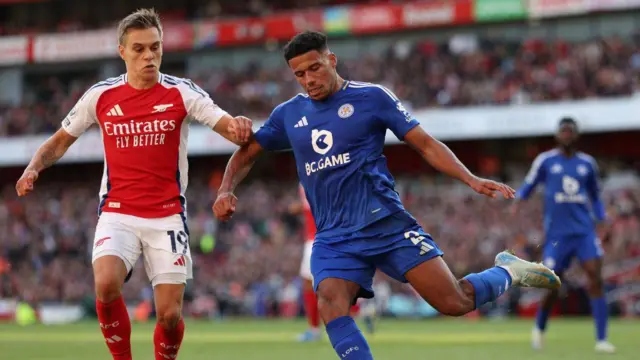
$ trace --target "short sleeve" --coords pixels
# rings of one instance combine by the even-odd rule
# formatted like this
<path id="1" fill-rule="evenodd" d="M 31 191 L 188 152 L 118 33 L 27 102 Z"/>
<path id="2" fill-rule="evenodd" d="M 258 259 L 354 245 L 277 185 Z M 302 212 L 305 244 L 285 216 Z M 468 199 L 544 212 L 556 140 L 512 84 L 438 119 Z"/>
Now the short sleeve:
<path id="1" fill-rule="evenodd" d="M 260 144 L 262 148 L 273 151 L 290 149 L 291 145 L 284 126 L 284 110 L 282 105 L 275 108 L 265 123 L 255 134 L 256 141 Z"/>
<path id="2" fill-rule="evenodd" d="M 88 128 L 97 123 L 96 108 L 97 101 L 100 93 L 94 89 L 90 89 L 81 97 L 62 122 L 62 127 L 70 136 L 78 137 L 84 133 Z"/>
<path id="3" fill-rule="evenodd" d="M 374 99 L 378 104 L 378 118 L 384 123 L 385 127 L 391 130 L 399 140 L 403 140 L 405 135 L 412 129 L 420 124 L 404 107 L 398 98 L 388 89 L 382 86 L 377 86 L 373 89 Z"/>
<path id="4" fill-rule="evenodd" d="M 196 85 L 191 80 L 185 79 L 181 79 L 182 81 L 181 88 L 188 117 L 212 129 L 214 128 L 217 123 L 227 112 L 217 106 L 206 92 Z"/>

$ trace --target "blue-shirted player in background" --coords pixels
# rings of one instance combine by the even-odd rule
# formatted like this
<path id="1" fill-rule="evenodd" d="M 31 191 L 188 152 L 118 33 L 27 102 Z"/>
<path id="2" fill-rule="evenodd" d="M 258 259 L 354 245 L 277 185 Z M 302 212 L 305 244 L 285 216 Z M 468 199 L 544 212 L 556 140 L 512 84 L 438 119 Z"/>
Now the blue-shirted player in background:
<path id="1" fill-rule="evenodd" d="M 305 92 L 278 106 L 249 143 L 236 151 L 229 161 L 213 210 L 217 217 L 224 221 L 230 219 L 235 210 L 236 200 L 233 192 L 263 150 L 293 150 L 300 179 L 311 207 L 317 228 L 311 259 L 311 269 L 320 312 L 331 343 L 340 358 L 352 360 L 373 359 L 369 346 L 349 313 L 351 305 L 358 297 L 373 298 L 372 281 L 376 267 L 401 282 L 409 282 L 420 295 L 440 312 L 447 315 L 460 316 L 501 295 L 511 286 L 528 286 L 544 288 L 558 288 L 561 280 L 545 266 L 524 261 L 506 252 L 497 255 L 495 267 L 459 280 L 455 278 L 442 258 L 442 253 L 431 237 L 403 207 L 382 153 L 387 129 L 414 148 L 429 163 L 437 169 L 465 183 L 478 193 L 494 198 L 499 192 L 506 198 L 513 198 L 515 191 L 508 186 L 473 176 L 445 145 L 429 136 L 389 90 L 379 85 L 343 80 L 336 72 L 337 57 L 328 49 L 326 35 L 316 32 L 304 32 L 294 37 L 284 48 L 285 59 Z"/>
<path id="2" fill-rule="evenodd" d="M 608 309 L 604 294 L 601 268 L 603 252 L 599 238 L 606 232 L 606 218 L 604 205 L 600 197 L 599 173 L 596 161 L 590 156 L 575 149 L 579 133 L 577 123 L 571 118 L 560 119 L 559 127 L 556 136 L 557 148 L 540 154 L 534 161 L 523 185 L 516 194 L 517 199 L 527 199 L 538 184 L 544 184 L 544 225 L 546 236 L 543 252 L 543 263 L 560 275 L 568 268 L 573 258 L 577 257 L 589 279 L 588 292 L 591 298 L 591 306 L 596 328 L 596 351 L 611 353 L 615 352 L 615 347 L 607 341 L 607 327 Z M 549 314 L 558 295 L 558 289 L 548 292 L 538 312 L 532 336 L 532 346 L 537 350 L 542 348 L 543 335 Z"/>

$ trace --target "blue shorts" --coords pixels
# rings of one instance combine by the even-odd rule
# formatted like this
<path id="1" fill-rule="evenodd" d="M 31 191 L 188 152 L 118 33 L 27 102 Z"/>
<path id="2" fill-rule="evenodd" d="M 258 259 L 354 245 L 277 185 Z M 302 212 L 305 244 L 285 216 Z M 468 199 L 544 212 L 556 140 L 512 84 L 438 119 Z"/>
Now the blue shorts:
<path id="1" fill-rule="evenodd" d="M 544 246 L 543 259 L 543 264 L 557 273 L 561 273 L 569 267 L 574 257 L 577 257 L 581 263 L 594 259 L 602 258 L 604 252 L 601 245 L 601 241 L 595 233 L 590 234 L 566 236 L 560 237 L 548 237 Z"/>
<path id="2" fill-rule="evenodd" d="M 328 239 L 316 238 L 311 255 L 311 270 L 313 277 L 314 291 L 325 278 L 337 278 L 351 281 L 360 285 L 360 290 L 357 297 L 370 298 L 374 296 L 372 284 L 376 269 L 379 269 L 391 277 L 403 283 L 408 282 L 404 275 L 410 270 L 420 264 L 443 254 L 431 237 L 407 213 L 399 212 L 370 225 L 366 228 L 351 235 L 347 238 L 335 239 Z"/>

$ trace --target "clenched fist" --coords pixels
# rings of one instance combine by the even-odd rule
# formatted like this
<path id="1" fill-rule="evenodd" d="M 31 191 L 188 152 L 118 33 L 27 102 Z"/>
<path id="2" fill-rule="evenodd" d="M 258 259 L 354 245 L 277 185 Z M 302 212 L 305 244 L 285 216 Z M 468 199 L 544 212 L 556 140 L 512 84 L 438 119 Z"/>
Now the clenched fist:
<path id="1" fill-rule="evenodd" d="M 229 192 L 224 192 L 219 194 L 213 206 L 213 211 L 216 218 L 222 221 L 226 221 L 230 220 L 235 212 L 236 208 L 236 204 L 237 198 L 233 193 Z"/>
<path id="2" fill-rule="evenodd" d="M 18 196 L 24 196 L 33 191 L 34 186 L 34 182 L 38 179 L 38 172 L 34 170 L 26 170 L 22 175 L 18 181 L 16 185 L 16 189 Z"/>
<path id="3" fill-rule="evenodd" d="M 236 116 L 229 122 L 228 127 L 228 133 L 231 134 L 235 141 L 237 145 L 242 145 L 247 144 L 252 134 L 252 120 L 246 117 L 242 116 Z"/>

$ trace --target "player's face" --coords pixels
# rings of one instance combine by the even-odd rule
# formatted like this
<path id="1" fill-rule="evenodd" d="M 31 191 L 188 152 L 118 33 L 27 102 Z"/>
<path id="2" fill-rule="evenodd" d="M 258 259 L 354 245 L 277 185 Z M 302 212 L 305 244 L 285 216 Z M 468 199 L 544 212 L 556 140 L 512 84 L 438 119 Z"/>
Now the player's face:
<path id="1" fill-rule="evenodd" d="M 560 146 L 567 148 L 573 147 L 576 142 L 578 138 L 578 134 L 577 130 L 575 126 L 571 124 L 564 124 L 560 126 L 556 135 L 556 140 Z"/>
<path id="2" fill-rule="evenodd" d="M 162 42 L 159 30 L 154 27 L 145 29 L 129 29 L 124 38 L 124 44 L 120 45 L 119 48 L 121 58 L 125 61 L 128 74 L 134 74 L 144 81 L 151 81 L 157 79 L 162 58 Z"/>
<path id="3" fill-rule="evenodd" d="M 337 75 L 336 71 L 337 59 L 335 54 L 327 52 L 322 53 L 314 50 L 289 60 L 289 65 L 293 71 L 297 80 L 311 98 L 315 100 L 321 100 L 325 99 L 334 92 L 337 80 Z"/>

